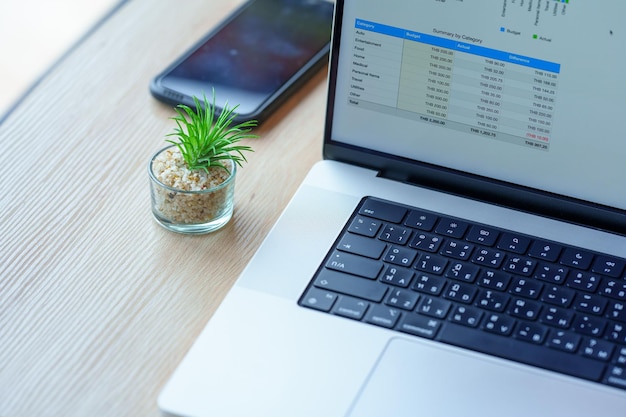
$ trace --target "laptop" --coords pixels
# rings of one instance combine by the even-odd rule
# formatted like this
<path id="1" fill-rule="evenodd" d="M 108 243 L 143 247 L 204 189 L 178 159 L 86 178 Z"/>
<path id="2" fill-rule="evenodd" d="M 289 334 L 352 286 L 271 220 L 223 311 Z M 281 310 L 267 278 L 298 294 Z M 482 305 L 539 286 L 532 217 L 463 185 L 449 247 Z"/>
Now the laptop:
<path id="1" fill-rule="evenodd" d="M 625 416 L 626 410 L 626 142 L 624 133 L 626 45 L 626 1 L 506 0 L 484 2 L 465 0 L 337 0 L 330 63 L 326 127 L 323 140 L 324 158 L 312 168 L 260 248 L 160 394 L 158 404 L 164 415 L 195 416 L 339 417 L 408 416 Z"/>

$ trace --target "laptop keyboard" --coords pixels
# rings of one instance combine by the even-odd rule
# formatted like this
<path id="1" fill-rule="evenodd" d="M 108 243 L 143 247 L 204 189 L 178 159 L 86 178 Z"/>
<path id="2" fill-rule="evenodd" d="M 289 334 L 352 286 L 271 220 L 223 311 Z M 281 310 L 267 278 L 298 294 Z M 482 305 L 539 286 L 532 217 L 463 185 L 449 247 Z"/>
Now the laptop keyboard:
<path id="1" fill-rule="evenodd" d="M 409 334 L 434 340 L 620 388 L 626 390 L 626 260 L 518 233 L 368 197 L 363 200 L 299 301 L 302 306 Z"/>

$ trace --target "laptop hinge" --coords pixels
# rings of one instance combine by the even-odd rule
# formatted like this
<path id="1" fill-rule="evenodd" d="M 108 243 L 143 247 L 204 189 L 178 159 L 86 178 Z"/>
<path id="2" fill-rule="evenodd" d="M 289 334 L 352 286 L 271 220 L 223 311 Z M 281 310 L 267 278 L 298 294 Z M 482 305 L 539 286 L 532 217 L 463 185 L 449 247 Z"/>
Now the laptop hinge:
<path id="1" fill-rule="evenodd" d="M 540 191 L 509 184 L 501 183 L 480 177 L 469 175 L 462 175 L 444 170 L 425 170 L 416 175 L 396 170 L 384 170 L 379 171 L 377 176 L 383 178 L 425 188 L 491 204 L 572 223 L 621 235 L 626 235 L 626 224 L 623 213 L 617 210 L 606 207 L 590 204 Z"/>
<path id="2" fill-rule="evenodd" d="M 398 171 L 398 170 L 385 169 L 378 172 L 377 177 L 412 185 L 432 189 L 438 191 L 442 191 L 467 197 L 471 197 L 470 195 L 463 192 L 462 193 L 460 187 L 455 187 L 445 175 L 428 175 L 426 174 L 421 176 L 411 175 L 407 172 Z"/>

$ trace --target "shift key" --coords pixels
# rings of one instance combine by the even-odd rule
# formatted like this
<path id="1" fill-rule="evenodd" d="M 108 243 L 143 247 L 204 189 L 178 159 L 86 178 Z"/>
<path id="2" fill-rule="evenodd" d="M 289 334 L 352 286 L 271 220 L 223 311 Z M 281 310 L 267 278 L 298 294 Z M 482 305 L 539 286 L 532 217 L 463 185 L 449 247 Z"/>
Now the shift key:
<path id="1" fill-rule="evenodd" d="M 331 256 L 326 265 L 327 268 L 366 278 L 373 279 L 377 278 L 382 268 L 382 262 L 360 256 L 338 251 L 335 251 Z"/>
<path id="2" fill-rule="evenodd" d="M 364 299 L 375 302 L 381 302 L 386 292 L 386 286 L 377 281 L 373 281 L 335 271 L 323 269 L 313 283 L 315 287 L 331 291 Z"/>

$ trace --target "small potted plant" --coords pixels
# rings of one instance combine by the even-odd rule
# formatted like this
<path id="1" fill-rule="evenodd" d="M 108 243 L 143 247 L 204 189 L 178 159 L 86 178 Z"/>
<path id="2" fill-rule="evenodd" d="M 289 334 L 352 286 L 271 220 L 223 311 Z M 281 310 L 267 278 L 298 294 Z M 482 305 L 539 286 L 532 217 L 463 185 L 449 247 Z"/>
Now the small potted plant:
<path id="1" fill-rule="evenodd" d="M 171 144 L 157 152 L 151 159 L 149 165 L 152 211 L 157 222 L 166 228 L 176 232 L 196 234 L 213 232 L 225 225 L 232 218 L 236 168 L 246 161 L 244 152 L 252 151 L 251 147 L 237 144 L 240 140 L 259 137 L 249 132 L 258 124 L 255 120 L 243 122 L 233 126 L 237 106 L 231 108 L 226 104 L 220 114 L 216 117 L 215 104 L 215 92 L 211 104 L 205 96 L 203 102 L 194 96 L 195 110 L 183 104 L 176 106 L 177 115 L 171 119 L 178 125 L 168 137 L 176 137 L 178 140 L 165 140 Z"/>

